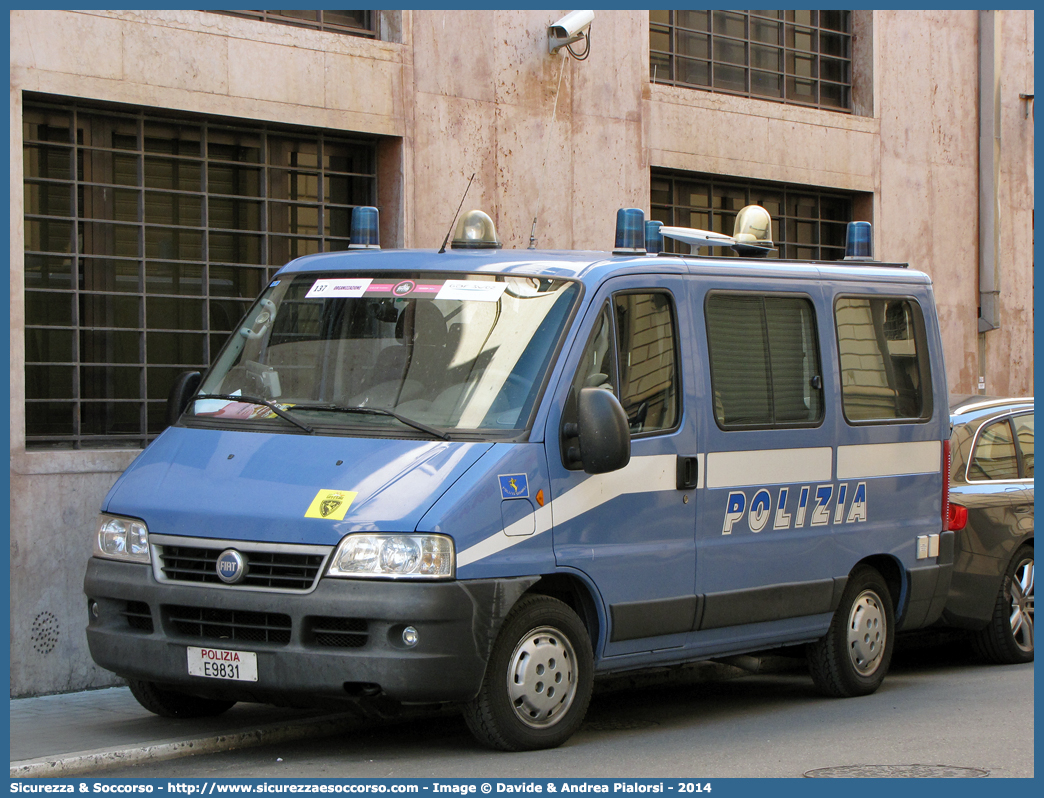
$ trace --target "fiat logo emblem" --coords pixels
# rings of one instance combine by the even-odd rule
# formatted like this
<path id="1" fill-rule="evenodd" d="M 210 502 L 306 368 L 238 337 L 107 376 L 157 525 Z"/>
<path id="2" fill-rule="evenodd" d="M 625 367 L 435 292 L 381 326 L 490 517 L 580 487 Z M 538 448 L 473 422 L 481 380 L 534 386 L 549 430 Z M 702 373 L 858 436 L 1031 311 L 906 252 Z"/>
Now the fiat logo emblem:
<path id="1" fill-rule="evenodd" d="M 219 579 L 226 584 L 234 584 L 239 582 L 245 577 L 247 570 L 245 559 L 239 552 L 233 549 L 227 549 L 220 554 L 216 563 L 216 569 Z"/>

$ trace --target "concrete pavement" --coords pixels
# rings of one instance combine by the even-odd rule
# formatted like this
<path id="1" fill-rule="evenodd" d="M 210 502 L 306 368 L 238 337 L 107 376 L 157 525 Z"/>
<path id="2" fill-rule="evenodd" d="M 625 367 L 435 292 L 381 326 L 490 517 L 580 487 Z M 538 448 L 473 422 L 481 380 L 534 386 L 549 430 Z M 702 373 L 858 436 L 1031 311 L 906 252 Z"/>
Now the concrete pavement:
<path id="1" fill-rule="evenodd" d="M 163 719 L 142 708 L 124 686 L 69 694 L 10 700 L 10 777 L 64 777 L 91 774 L 104 775 L 105 766 L 162 760 L 181 756 L 335 733 L 370 722 L 360 712 L 289 709 L 257 704 L 238 704 L 220 717 L 182 720 Z"/>
<path id="2" fill-rule="evenodd" d="M 190 755 L 344 733 L 355 729 L 437 712 L 431 709 L 404 709 L 393 719 L 348 706 L 332 711 L 281 708 L 267 705 L 240 703 L 218 717 L 179 720 L 157 717 L 140 706 L 125 686 L 76 693 L 19 699 L 10 701 L 10 774 L 11 778 L 103 776 L 105 767 L 160 761 Z M 804 666 L 794 659 L 771 657 L 732 657 L 731 664 L 704 662 L 639 676 L 623 676 L 595 683 L 598 692 L 645 684 L 733 679 L 751 672 L 779 672 Z M 451 707 L 440 712 L 454 712 Z"/>

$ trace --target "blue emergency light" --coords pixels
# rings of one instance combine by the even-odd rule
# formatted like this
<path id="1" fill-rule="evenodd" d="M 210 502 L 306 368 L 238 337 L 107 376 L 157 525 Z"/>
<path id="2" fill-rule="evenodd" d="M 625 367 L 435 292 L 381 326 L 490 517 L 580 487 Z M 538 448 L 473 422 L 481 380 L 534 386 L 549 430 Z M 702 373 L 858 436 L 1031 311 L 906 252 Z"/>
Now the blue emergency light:
<path id="1" fill-rule="evenodd" d="M 619 208 L 617 215 L 615 246 L 612 254 L 638 254 L 645 253 L 645 234 L 644 213 L 641 209 L 633 208 Z"/>
<path id="2" fill-rule="evenodd" d="M 845 260 L 873 260 L 873 253 L 872 227 L 869 222 L 861 221 L 854 221 L 847 224 Z"/>
<path id="3" fill-rule="evenodd" d="M 379 238 L 379 217 L 378 208 L 371 206 L 362 206 L 354 208 L 352 214 L 350 232 L 350 240 L 349 249 L 380 249 Z"/>
<path id="4" fill-rule="evenodd" d="M 656 255 L 663 251 L 663 237 L 661 231 L 663 223 L 657 220 L 650 220 L 645 222 L 645 246 L 646 250 L 649 254 Z"/>

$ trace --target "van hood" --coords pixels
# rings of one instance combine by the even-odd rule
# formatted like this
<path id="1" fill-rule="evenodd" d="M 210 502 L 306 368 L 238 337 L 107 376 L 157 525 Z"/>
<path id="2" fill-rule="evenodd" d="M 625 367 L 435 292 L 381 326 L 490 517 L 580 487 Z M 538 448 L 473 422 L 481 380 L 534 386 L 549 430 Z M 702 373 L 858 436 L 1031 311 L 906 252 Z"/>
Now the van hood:
<path id="1" fill-rule="evenodd" d="M 347 533 L 366 531 L 411 532 L 434 502 L 493 445 L 485 443 L 313 436 L 191 429 L 171 426 L 136 459 L 109 492 L 103 507 L 105 512 L 144 519 L 150 533 L 231 540 L 334 545 Z M 305 516 L 321 490 L 355 494 L 342 520 Z"/>

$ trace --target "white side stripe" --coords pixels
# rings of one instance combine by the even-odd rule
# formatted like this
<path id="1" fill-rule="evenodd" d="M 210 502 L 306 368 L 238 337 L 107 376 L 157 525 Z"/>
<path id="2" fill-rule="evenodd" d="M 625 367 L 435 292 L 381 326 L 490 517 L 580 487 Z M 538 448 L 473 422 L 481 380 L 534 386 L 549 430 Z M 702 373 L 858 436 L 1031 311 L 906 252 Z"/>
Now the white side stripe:
<path id="1" fill-rule="evenodd" d="M 677 455 L 655 455 L 640 457 L 632 457 L 625 468 L 610 473 L 591 476 L 552 502 L 554 523 L 563 524 L 617 497 L 630 494 L 676 490 Z"/>
<path id="2" fill-rule="evenodd" d="M 625 468 L 606 474 L 590 476 L 581 483 L 552 502 L 536 510 L 536 530 L 532 535 L 512 536 L 502 531 L 460 552 L 457 557 L 457 567 L 460 568 L 497 553 L 550 530 L 552 526 L 552 514 L 556 524 L 563 524 L 611 500 L 624 495 L 659 491 L 676 490 L 677 455 L 654 455 L 656 456 L 633 457 Z"/>
<path id="3" fill-rule="evenodd" d="M 706 483 L 708 488 L 725 488 L 779 484 L 823 482 L 830 481 L 832 473 L 832 449 L 828 447 L 716 452 L 707 454 L 707 468 Z"/>
<path id="4" fill-rule="evenodd" d="M 459 553 L 457 557 L 457 568 L 463 567 L 479 560 L 493 555 L 524 541 L 529 540 L 551 529 L 551 507 L 549 503 L 543 507 L 538 507 L 535 513 L 536 529 L 532 535 L 518 536 L 510 536 L 501 531 Z M 514 526 L 523 522 L 530 523 L 528 517 L 511 526 Z"/>
<path id="5" fill-rule="evenodd" d="M 839 446 L 837 452 L 837 478 L 841 480 L 940 472 L 942 467 L 942 441 L 935 441 Z"/>

